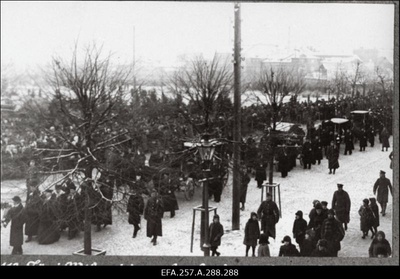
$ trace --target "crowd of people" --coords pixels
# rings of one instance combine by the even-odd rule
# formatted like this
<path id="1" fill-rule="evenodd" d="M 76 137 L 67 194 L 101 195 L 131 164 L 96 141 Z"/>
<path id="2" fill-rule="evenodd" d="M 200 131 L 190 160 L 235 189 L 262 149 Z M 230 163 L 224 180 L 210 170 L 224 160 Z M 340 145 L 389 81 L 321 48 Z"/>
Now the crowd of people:
<path id="1" fill-rule="evenodd" d="M 179 207 L 175 192 L 183 177 L 191 176 L 199 179 L 196 159 L 181 156 L 180 161 L 174 159 L 171 153 L 182 151 L 181 138 L 194 138 L 194 125 L 187 125 L 183 118 L 179 120 L 159 117 L 150 120 L 142 118 L 132 138 L 137 149 L 128 151 L 111 148 L 104 155 L 106 164 L 113 165 L 112 169 L 120 169 L 120 175 L 105 174 L 99 179 L 97 188 L 91 183 L 84 183 L 78 186 L 70 179 L 52 189 L 39 192 L 40 179 L 38 169 L 33 161 L 28 171 L 26 204 L 23 208 L 20 197 L 14 197 L 15 206 L 6 213 L 3 224 L 12 223 L 10 243 L 14 248 L 13 254 L 22 254 L 21 231 L 25 223 L 26 242 L 34 241 L 35 235 L 39 244 L 50 244 L 59 240 L 62 231 L 68 230 L 68 239 L 74 239 L 84 227 L 84 207 L 89 206 L 92 212 L 92 222 L 98 231 L 112 223 L 112 210 L 114 191 L 125 187 L 126 210 L 129 215 L 127 222 L 133 226 L 132 238 L 136 238 L 140 229 L 141 215 L 147 221 L 146 234 L 155 246 L 162 233 L 162 220 L 165 212 L 169 212 L 172 219 Z M 251 129 L 264 131 L 264 135 L 258 140 L 250 134 L 242 143 L 241 193 L 240 197 L 241 209 L 245 209 L 247 187 L 253 175 L 260 189 L 267 177 L 266 173 L 270 155 L 275 158 L 277 169 L 284 178 L 295 167 L 298 159 L 304 170 L 310 170 L 314 164 L 320 164 L 324 157 L 328 160 L 328 173 L 334 175 L 339 167 L 339 154 L 344 143 L 343 155 L 352 154 L 355 142 L 359 142 L 361 152 L 365 151 L 368 140 L 372 148 L 377 134 L 382 145 L 382 151 L 388 151 L 391 131 L 391 109 L 372 96 L 326 101 L 321 100 L 311 103 L 288 102 L 283 105 L 279 117 L 280 121 L 304 123 L 307 127 L 299 142 L 288 136 L 277 145 L 273 155 L 264 146 L 272 136 L 271 129 L 263 129 L 271 124 L 260 119 L 269 119 L 266 108 L 253 106 L 243 109 L 244 123 L 251 119 Z M 293 227 L 293 238 L 299 246 L 298 250 L 289 235 L 283 238 L 279 256 L 337 256 L 349 222 L 350 198 L 339 183 L 338 189 L 333 196 L 331 209 L 327 209 L 327 202 L 315 202 L 308 223 L 303 219 L 303 213 L 300 209 L 296 214 Z M 259 242 L 258 255 L 269 256 L 268 239 L 276 237 L 275 225 L 280 219 L 279 209 L 269 192 L 266 201 L 262 202 L 257 212 L 252 213 L 246 225 L 244 242 L 247 257 L 251 247 L 253 256 Z M 374 239 L 370 249 L 370 256 L 390 256 L 390 247 L 385 244 L 385 233 L 378 231 L 379 223 L 376 201 L 381 205 L 381 215 L 385 217 L 388 191 L 393 191 L 390 182 L 384 175 L 373 186 L 378 199 L 365 199 L 359 211 L 361 228 L 364 239 L 370 230 Z M 31 147 L 58 147 L 58 138 L 54 135 L 62 130 L 69 143 L 79 145 L 81 140 L 73 127 L 50 127 L 49 133 L 41 132 L 39 136 L 29 131 L 29 140 L 23 140 Z M 209 195 L 217 202 L 221 201 L 224 176 L 229 172 L 228 165 L 223 159 L 230 158 L 232 145 L 228 144 L 220 161 L 211 165 L 212 180 L 209 184 Z M 217 249 L 222 243 L 223 229 L 218 216 L 214 216 L 213 221 L 210 225 L 210 240 L 212 255 L 219 256 Z M 357 109 L 369 109 L 372 113 L 370 117 L 361 121 L 361 126 L 350 112 Z M 217 131 L 218 137 L 231 138 L 229 121 L 222 121 Z M 333 117 L 344 117 L 349 120 L 345 127 L 337 127 L 325 121 Z M 7 131 L 1 135 L 5 145 L 10 145 L 9 138 L 16 138 Z M 91 205 L 85 205 L 85 192 L 91 197 Z M 385 253 L 373 245 L 386 247 Z M 317 120 L 323 120 L 316 128 L 315 124 Z M 129 131 L 119 128 L 121 134 Z M 146 203 L 143 195 L 149 197 Z M 157 171 L 166 168 L 166 172 Z M 101 133 L 93 136 L 102 137 Z"/>

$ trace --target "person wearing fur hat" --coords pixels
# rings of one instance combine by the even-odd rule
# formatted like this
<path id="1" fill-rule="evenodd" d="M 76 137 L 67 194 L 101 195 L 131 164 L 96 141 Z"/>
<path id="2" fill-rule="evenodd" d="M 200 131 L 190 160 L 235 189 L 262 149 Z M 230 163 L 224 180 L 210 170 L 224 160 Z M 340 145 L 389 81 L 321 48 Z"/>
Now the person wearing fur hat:
<path id="1" fill-rule="evenodd" d="M 311 252 L 310 257 L 329 257 L 330 255 L 327 247 L 328 245 L 328 244 L 327 240 L 323 239 L 320 239 L 317 244 L 316 248 Z"/>
<path id="2" fill-rule="evenodd" d="M 389 257 L 391 254 L 391 248 L 390 244 L 386 238 L 385 237 L 385 233 L 382 231 L 378 231 L 369 248 L 369 257 Z"/>
<path id="3" fill-rule="evenodd" d="M 334 192 L 332 200 L 332 208 L 335 212 L 336 216 L 336 219 L 340 222 L 344 224 L 344 229 L 347 230 L 347 224 L 349 223 L 350 219 L 350 215 L 351 201 L 349 196 L 347 192 L 343 190 L 343 184 L 337 184 L 337 191 Z"/>
<path id="4" fill-rule="evenodd" d="M 283 245 L 280 248 L 279 253 L 279 257 L 295 257 L 300 256 L 300 254 L 295 245 L 291 243 L 291 239 L 290 236 L 285 236 L 282 241 Z"/>
<path id="5" fill-rule="evenodd" d="M 374 216 L 372 211 L 370 207 L 369 206 L 369 201 L 368 199 L 364 199 L 363 201 L 363 205 L 359 208 L 358 212 L 360 216 L 360 228 L 363 233 L 363 234 L 362 238 L 365 239 L 366 235 L 367 237 L 368 232 L 372 227 L 374 220 Z"/>
<path id="6" fill-rule="evenodd" d="M 292 234 L 293 232 L 293 237 L 299 245 L 300 249 L 304 240 L 306 231 L 307 229 L 307 223 L 303 218 L 303 212 L 299 210 L 300 211 L 297 211 L 295 215 L 295 219 L 293 225 Z"/>
<path id="7" fill-rule="evenodd" d="M 279 210 L 277 204 L 273 201 L 272 200 L 272 194 L 268 192 L 267 195 L 267 199 L 261 203 L 261 204 L 257 212 L 257 214 L 261 220 L 261 230 L 269 236 L 275 239 L 276 235 L 276 229 L 275 227 L 279 220 Z"/>
<path id="8" fill-rule="evenodd" d="M 252 256 L 255 257 L 255 247 L 257 246 L 257 242 L 260 237 L 260 229 L 258 220 L 256 212 L 252 212 L 250 218 L 247 222 L 245 226 L 245 231 L 244 229 L 245 234 L 243 244 L 246 245 L 246 257 L 248 256 L 248 252 L 251 246 L 252 248 Z"/>
<path id="9" fill-rule="evenodd" d="M 323 222 L 326 218 L 327 217 L 323 214 L 322 207 L 322 206 L 320 202 L 317 202 L 313 211 L 314 211 L 312 215 L 311 213 L 309 216 L 310 219 L 308 224 L 307 229 L 311 229 L 314 233 L 314 240 L 317 241 L 320 239 L 321 233 L 321 227 Z"/>
<path id="10" fill-rule="evenodd" d="M 374 220 L 372 226 L 372 230 L 371 228 L 373 235 L 372 233 L 371 239 L 374 237 L 380 224 L 379 215 L 379 209 L 375 198 L 370 198 L 369 201 L 370 201 L 370 205 L 369 205 L 374 215 Z"/>
<path id="11" fill-rule="evenodd" d="M 6 228 L 9 222 L 11 222 L 10 235 L 10 245 L 13 247 L 11 255 L 22 255 L 23 251 L 22 249 L 23 241 L 23 226 L 25 222 L 26 218 L 24 212 L 24 208 L 22 204 L 21 199 L 18 195 L 12 198 L 13 203 L 13 207 L 8 210 L 4 217 L 2 221 L 3 227 Z"/>
<path id="12" fill-rule="evenodd" d="M 260 236 L 259 242 L 258 253 L 258 257 L 270 257 L 270 252 L 268 244 L 269 244 L 268 237 L 269 236 L 263 233 Z"/>
<path id="13" fill-rule="evenodd" d="M 127 211 L 129 215 L 128 219 L 128 223 L 134 226 L 133 237 L 134 239 L 137 235 L 137 233 L 140 229 L 140 215 L 142 215 L 144 210 L 144 202 L 143 197 L 139 194 L 137 189 L 133 188 L 132 187 L 131 193 L 129 196 L 129 198 L 127 206 Z"/>
<path id="14" fill-rule="evenodd" d="M 380 205 L 382 210 L 381 209 L 382 216 L 386 216 L 386 209 L 388 201 L 389 189 L 392 196 L 393 190 L 391 183 L 389 179 L 385 177 L 385 172 L 381 170 L 380 173 L 380 178 L 378 178 L 374 185 L 373 190 L 374 195 L 377 194 L 377 200 Z"/>
<path id="15" fill-rule="evenodd" d="M 224 232 L 223 227 L 220 221 L 219 215 L 214 215 L 213 220 L 209 227 L 209 232 L 210 248 L 212 252 L 212 256 L 216 256 L 214 255 L 220 256 L 220 252 L 216 251 L 221 244 L 221 237 L 223 236 Z"/>
<path id="16" fill-rule="evenodd" d="M 324 221 L 321 227 L 321 239 L 326 239 L 328 243 L 327 246 L 329 252 L 332 257 L 337 257 L 338 253 L 338 252 L 341 248 L 340 242 L 344 239 L 345 232 L 340 222 L 335 219 L 335 213 L 333 209 L 328 210 L 328 218 L 324 220 Z"/>

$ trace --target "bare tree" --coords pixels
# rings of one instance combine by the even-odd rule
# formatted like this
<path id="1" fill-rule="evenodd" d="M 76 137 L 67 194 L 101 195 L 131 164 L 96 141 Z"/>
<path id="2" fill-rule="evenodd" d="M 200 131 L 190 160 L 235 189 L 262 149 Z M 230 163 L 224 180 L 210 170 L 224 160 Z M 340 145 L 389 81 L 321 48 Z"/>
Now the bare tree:
<path id="1" fill-rule="evenodd" d="M 70 60 L 66 61 L 58 57 L 53 57 L 51 71 L 46 75 L 47 83 L 51 88 L 53 100 L 52 105 L 58 110 L 60 122 L 69 125 L 67 130 L 65 126 L 59 127 L 54 126 L 46 132 L 54 138 L 55 147 L 37 149 L 48 154 L 42 161 L 58 161 L 72 158 L 72 165 L 67 169 L 47 172 L 47 174 L 62 173 L 62 177 L 50 185 L 51 186 L 57 183 L 62 183 L 79 172 L 83 173 L 82 185 L 87 187 L 80 189 L 86 198 L 85 211 L 85 227 L 84 248 L 85 254 L 91 254 L 91 220 L 89 206 L 96 207 L 91 202 L 88 187 L 98 188 L 99 184 L 95 182 L 91 172 L 96 169 L 105 175 L 111 175 L 118 176 L 119 172 L 104 160 L 105 153 L 112 147 L 116 147 L 130 140 L 125 129 L 118 128 L 113 121 L 118 115 L 115 111 L 124 94 L 123 89 L 130 77 L 130 69 L 117 67 L 111 64 L 111 53 L 103 57 L 102 48 L 95 45 L 87 47 L 84 51 L 82 58 L 78 56 L 78 49 L 76 44 Z M 49 123 L 53 122 L 58 119 L 46 118 Z M 110 198 L 103 195 L 98 191 L 102 197 L 110 202 Z M 45 116 L 46 112 L 40 112 Z"/>
<path id="2" fill-rule="evenodd" d="M 352 74 L 347 75 L 346 77 L 350 85 L 352 90 L 352 95 L 351 95 L 353 98 L 356 91 L 356 85 L 360 83 L 361 73 L 361 61 L 358 60 L 353 63 L 353 69 L 354 67 Z"/>
<path id="3" fill-rule="evenodd" d="M 204 126 L 207 131 L 210 127 L 210 121 L 214 120 L 214 119 L 218 113 L 216 103 L 217 99 L 221 96 L 229 94 L 232 88 L 233 83 L 232 81 L 233 75 L 229 63 L 222 63 L 217 55 L 214 55 L 213 59 L 209 61 L 200 56 L 190 61 L 183 67 L 172 75 L 170 79 L 169 86 L 170 90 L 175 94 L 181 96 L 188 101 L 194 104 L 197 108 L 203 112 L 204 120 Z"/>
<path id="4" fill-rule="evenodd" d="M 277 118 L 283 104 L 283 99 L 291 93 L 298 95 L 304 90 L 305 86 L 305 76 L 303 72 L 296 68 L 290 69 L 281 68 L 274 69 L 271 67 L 270 69 L 262 68 L 261 72 L 257 80 L 253 84 L 253 88 L 259 91 L 266 98 L 266 102 L 262 100 L 256 95 L 255 95 L 257 99 L 261 102 L 272 107 L 272 130 L 275 131 L 278 120 Z"/>
<path id="5" fill-rule="evenodd" d="M 281 67 L 277 69 L 270 68 L 270 69 L 263 68 L 258 78 L 254 84 L 254 88 L 258 90 L 268 100 L 266 105 L 270 105 L 272 117 L 271 122 L 271 130 L 267 136 L 266 145 L 267 143 L 266 150 L 269 160 L 269 184 L 273 184 L 273 169 L 274 153 L 276 146 L 276 125 L 278 121 L 278 115 L 281 110 L 283 103 L 283 99 L 291 93 L 300 94 L 303 90 L 305 86 L 305 76 L 303 72 L 298 69 L 293 69 L 289 70 Z M 257 96 L 261 103 L 265 103 Z"/>
<path id="6" fill-rule="evenodd" d="M 346 93 L 347 89 L 348 81 L 347 73 L 346 71 L 341 64 L 338 64 L 337 67 L 333 81 L 333 82 L 335 86 L 336 95 L 336 99 L 338 99 L 340 95 Z"/>

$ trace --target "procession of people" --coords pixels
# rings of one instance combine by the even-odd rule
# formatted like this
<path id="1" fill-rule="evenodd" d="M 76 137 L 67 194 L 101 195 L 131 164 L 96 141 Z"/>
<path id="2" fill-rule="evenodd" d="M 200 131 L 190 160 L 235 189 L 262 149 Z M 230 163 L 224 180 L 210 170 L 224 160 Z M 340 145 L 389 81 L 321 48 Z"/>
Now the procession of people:
<path id="1" fill-rule="evenodd" d="M 151 243 L 155 246 L 163 235 L 163 218 L 167 217 L 165 213 L 169 211 L 169 218 L 176 218 L 176 211 L 180 208 L 176 194 L 182 174 L 177 172 L 176 162 L 171 159 L 170 146 L 164 150 L 158 147 L 150 151 L 147 146 L 150 142 L 146 139 L 133 155 L 111 148 L 105 156 L 107 164 L 119 166 L 119 176 L 115 174 L 103 174 L 95 185 L 89 185 L 87 193 L 92 203 L 90 208 L 92 216 L 91 221 L 98 233 L 108 226 L 113 226 L 113 201 L 114 191 L 121 191 L 121 186 L 129 191 L 124 193 L 126 200 L 127 223 L 133 226 L 132 238 L 137 238 L 141 228 L 141 215 L 146 223 L 146 236 L 151 238 Z M 27 195 L 25 206 L 21 208 L 22 202 L 18 202 L 18 209 L 9 210 L 2 224 L 15 223 L 11 230 L 12 237 L 13 254 L 22 254 L 22 244 L 20 240 L 21 222 L 25 227 L 26 243 L 37 241 L 40 245 L 56 243 L 60 238 L 63 231 L 67 230 L 68 241 L 78 237 L 84 226 L 85 195 L 79 182 L 69 179 L 51 189 L 39 190 L 41 180 L 35 160 L 31 160 L 26 179 Z M 310 172 L 326 158 L 328 165 L 327 174 L 335 175 L 340 167 L 341 155 L 353 155 L 356 141 L 360 144 L 359 152 L 364 152 L 369 144 L 373 148 L 376 134 L 382 146 L 382 151 L 388 151 L 390 133 L 384 123 L 388 122 L 388 115 L 382 112 L 381 116 L 375 116 L 375 122 L 364 123 L 361 130 L 354 127 L 352 118 L 346 129 L 337 129 L 322 124 L 317 127 L 308 124 L 304 137 L 295 144 L 289 136 L 277 147 L 273 155 L 274 162 L 283 179 L 287 179 L 289 172 L 295 168 L 298 160 L 303 172 Z M 325 201 L 315 201 L 307 223 L 301 209 L 296 213 L 292 231 L 293 239 L 288 235 L 283 238 L 279 256 L 327 256 L 336 257 L 341 249 L 341 241 L 345 238 L 350 220 L 351 199 L 343 184 L 338 183 L 329 209 Z M 360 226 L 363 240 L 371 230 L 373 241 L 369 254 L 374 256 L 391 255 L 383 232 L 378 231 L 379 221 L 378 204 L 382 218 L 386 215 L 389 191 L 393 191 L 390 180 L 385 177 L 385 172 L 382 170 L 372 189 L 377 198 L 365 198 L 358 212 L 360 216 Z M 280 209 L 268 191 L 265 200 L 256 208 L 251 204 L 253 211 L 244 229 L 245 255 L 256 256 L 256 246 L 260 244 L 259 256 L 272 256 L 268 247 L 269 238 L 277 238 L 276 225 L 281 218 Z M 258 188 L 262 188 L 267 178 L 267 170 L 270 166 L 269 153 L 265 151 L 263 140 L 268 141 L 270 130 L 264 129 L 265 137 L 258 141 L 250 136 L 242 142 L 243 158 L 241 163 L 240 200 L 242 212 L 246 207 L 248 186 L 251 180 L 256 180 Z M 231 159 L 231 145 L 228 146 L 220 161 L 214 160 L 210 168 L 209 197 L 217 203 L 221 202 L 225 175 L 230 172 L 222 160 Z M 222 254 L 216 249 L 223 244 L 224 231 L 217 214 L 209 226 L 211 250 L 214 257 Z M 329 115 L 323 111 L 333 105 L 319 102 L 319 112 L 312 115 Z M 190 161 L 186 159 L 177 168 L 189 169 Z M 195 169 L 183 176 L 201 177 Z M 385 246 L 386 252 L 376 251 L 378 245 Z M 306 110 L 316 110 L 304 104 L 299 106 Z M 15 216 L 17 210 L 23 212 L 18 220 Z M 334 105 L 343 104 L 343 100 L 337 100 Z M 352 108 L 358 108 L 355 101 Z M 388 158 L 394 158 L 392 152 Z M 344 149 L 339 148 L 343 142 Z"/>

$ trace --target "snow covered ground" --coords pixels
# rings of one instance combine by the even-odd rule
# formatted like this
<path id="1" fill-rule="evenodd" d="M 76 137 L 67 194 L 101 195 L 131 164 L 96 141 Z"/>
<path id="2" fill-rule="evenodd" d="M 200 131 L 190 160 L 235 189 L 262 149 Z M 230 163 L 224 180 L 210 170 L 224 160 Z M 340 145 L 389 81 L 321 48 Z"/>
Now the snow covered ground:
<path id="1" fill-rule="evenodd" d="M 352 203 L 349 228 L 342 243 L 342 249 L 339 253 L 339 257 L 368 257 L 368 250 L 371 240 L 361 238 L 360 224 L 358 210 L 364 198 L 373 197 L 373 184 L 379 176 L 380 169 L 386 171 L 386 176 L 392 180 L 393 174 L 389 166 L 390 161 L 388 157 L 391 149 L 387 152 L 383 152 L 377 139 L 378 143 L 373 148 L 367 147 L 365 152 L 359 152 L 356 145 L 356 149 L 352 156 L 344 156 L 342 146 L 339 160 L 340 166 L 335 175 L 328 175 L 327 159 L 322 160 L 321 165 L 313 165 L 311 170 L 304 170 L 299 165 L 289 173 L 288 177 L 282 179 L 279 173 L 274 172 L 274 181 L 281 184 L 282 217 L 276 227 L 277 235 L 276 240 L 270 239 L 270 246 L 271 256 L 277 256 L 282 239 L 286 235 L 292 236 L 292 227 L 296 211 L 300 210 L 304 211 L 304 218 L 308 221 L 308 215 L 314 199 L 327 201 L 330 209 L 333 192 L 337 189 L 336 183 L 344 183 L 344 190 L 349 193 Z M 190 252 L 190 238 L 193 212 L 192 208 L 201 204 L 201 189 L 200 187 L 191 201 L 186 201 L 182 193 L 176 193 L 180 208 L 173 219 L 169 217 L 169 212 L 165 213 L 163 220 L 163 236 L 159 238 L 157 246 L 153 246 L 146 234 L 146 222 L 142 217 L 142 228 L 135 239 L 131 238 L 133 228 L 127 222 L 127 214 L 114 212 L 113 225 L 107 227 L 100 232 L 92 232 L 92 247 L 106 250 L 108 255 L 114 255 L 203 256 L 199 246 L 200 232 L 200 213 L 197 213 L 193 253 Z M 261 190 L 256 187 L 256 181 L 252 179 L 248 188 L 246 209 L 240 213 L 240 230 L 232 231 L 231 226 L 232 188 L 229 184 L 224 190 L 220 204 L 210 200 L 210 206 L 218 206 L 218 213 L 225 231 L 220 248 L 221 256 L 245 256 L 245 246 L 243 245 L 244 227 L 252 212 L 257 210 L 260 204 Z M 69 255 L 83 248 L 83 232 L 75 240 L 68 240 L 65 231 L 58 242 L 50 245 L 40 245 L 35 241 L 23 245 L 24 254 L 48 254 Z M 4 181 L 1 186 L 1 202 L 10 202 L 11 197 L 17 194 L 24 196 L 24 181 Z M 392 215 L 393 201 L 390 196 L 386 217 L 380 217 L 380 225 L 379 229 L 385 232 L 388 239 L 392 245 Z M 9 227 L 1 229 L 1 254 L 10 254 L 12 249 L 9 245 Z"/>

